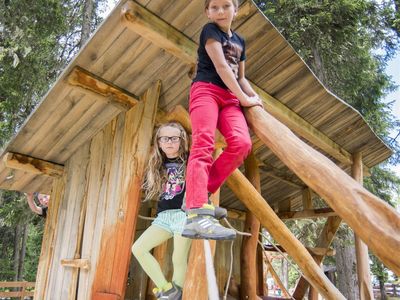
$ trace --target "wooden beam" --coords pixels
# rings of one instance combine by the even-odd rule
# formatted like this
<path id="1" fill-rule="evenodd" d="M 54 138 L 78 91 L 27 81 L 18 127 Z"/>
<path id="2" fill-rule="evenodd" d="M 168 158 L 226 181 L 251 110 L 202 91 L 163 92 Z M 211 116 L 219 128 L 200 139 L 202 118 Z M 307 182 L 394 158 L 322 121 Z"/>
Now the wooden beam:
<path id="1" fill-rule="evenodd" d="M 53 184 L 51 196 L 51 200 L 49 203 L 45 225 L 44 227 L 43 240 L 41 247 L 41 253 L 39 259 L 37 271 L 34 299 L 46 299 L 46 289 L 49 285 L 51 268 L 57 241 L 57 233 L 56 231 L 58 223 L 58 213 L 60 209 L 64 195 L 65 184 L 66 178 L 64 176 L 53 180 Z"/>
<path id="2" fill-rule="evenodd" d="M 251 129 L 283 163 L 287 166 L 308 186 L 325 200 L 332 209 L 336 211 L 382 261 L 388 267 L 393 270 L 396 274 L 400 275 L 400 262 L 397 257 L 400 246 L 400 215 L 394 208 L 365 189 L 330 160 L 297 137 L 292 131 L 261 108 L 257 106 L 245 110 L 246 119 Z"/>
<path id="3" fill-rule="evenodd" d="M 270 165 L 265 162 L 261 162 L 260 165 L 260 169 L 263 173 L 264 174 L 270 177 L 278 180 L 298 189 L 302 189 L 306 188 L 306 186 L 295 174 L 287 172 L 287 171 L 276 168 L 271 165 Z"/>
<path id="4" fill-rule="evenodd" d="M 15 169 L 30 173 L 58 178 L 62 176 L 64 171 L 64 166 L 62 165 L 43 160 L 25 155 L 11 152 L 7 152 L 3 158 L 4 163 L 7 168 Z"/>
<path id="5" fill-rule="evenodd" d="M 330 245 L 341 222 L 341 217 L 329 217 L 322 231 L 317 243 L 317 247 L 324 247 L 328 248 Z M 305 278 L 301 277 L 298 282 L 294 291 L 293 296 L 296 299 L 302 300 L 307 290 L 310 285 Z M 321 264 L 325 256 L 313 256 L 317 264 Z"/>
<path id="6" fill-rule="evenodd" d="M 188 269 L 186 275 L 183 291 L 182 300 L 190 300 L 194 299 L 199 300 L 208 300 L 208 283 L 207 279 L 205 258 L 204 247 L 204 240 L 193 240 L 192 242 L 188 264 Z M 210 196 L 210 199 L 215 206 L 219 206 L 220 196 L 220 188 L 215 193 Z M 216 245 L 216 241 L 209 241 L 213 257 L 214 257 Z M 222 151 L 218 148 L 214 153 L 214 160 L 220 155 Z"/>
<path id="7" fill-rule="evenodd" d="M 312 256 L 333 256 L 335 255 L 335 251 L 334 249 L 330 249 L 318 247 L 305 247 Z M 278 251 L 274 246 L 270 245 L 264 245 L 264 250 L 267 251 L 274 252 L 278 252 Z M 278 245 L 276 245 L 276 246 L 281 252 L 286 253 L 286 251 L 282 246 Z"/>
<path id="8" fill-rule="evenodd" d="M 270 207 L 267 202 L 250 183 L 239 170 L 235 170 L 230 176 L 226 182 L 228 186 L 245 205 L 252 212 L 257 216 L 263 226 L 268 230 L 275 240 L 281 244 L 298 265 L 306 277 L 323 296 L 328 299 L 345 299 L 332 283 L 326 277 L 323 272 L 315 262 L 312 257 L 305 248 L 289 230 L 286 226 L 278 217 Z"/>
<path id="9" fill-rule="evenodd" d="M 197 45 L 191 40 L 173 27 L 160 18 L 138 4 L 132 1 L 129 1 L 122 7 L 121 11 L 123 23 L 131 30 L 151 41 L 156 45 L 189 64 L 196 64 L 196 59 Z"/>
<path id="10" fill-rule="evenodd" d="M 68 83 L 74 86 L 77 86 L 90 91 L 107 98 L 108 101 L 124 110 L 128 110 L 138 103 L 138 97 L 127 91 L 84 69 L 78 66 L 75 66 L 68 76 L 67 79 Z"/>
<path id="11" fill-rule="evenodd" d="M 269 256 L 268 253 L 264 252 L 264 254 L 265 262 L 268 268 L 269 273 L 270 273 L 274 280 L 280 288 L 283 293 L 284 296 L 288 298 L 290 298 L 290 295 L 285 286 L 281 280 L 279 276 L 274 269 Z"/>
<path id="12" fill-rule="evenodd" d="M 341 218 L 337 216 L 329 217 L 318 239 L 316 247 L 325 248 L 329 248 L 334 237 L 341 223 Z M 293 296 L 294 298 L 299 300 L 303 299 L 310 285 L 305 278 L 301 277 L 297 283 Z M 323 255 L 319 256 L 314 256 L 314 260 L 318 265 L 322 263 L 324 256 Z"/>
<path id="13" fill-rule="evenodd" d="M 128 1 L 122 8 L 121 12 L 123 21 L 125 26 L 136 33 L 149 40 L 154 44 L 172 54 L 183 61 L 191 65 L 196 63 L 197 59 L 197 44 L 175 28 L 146 9 L 132 1 Z M 339 161 L 348 165 L 352 164 L 352 155 L 347 151 L 286 106 L 257 86 L 251 82 L 253 87 L 263 100 L 265 109 L 283 123 L 298 134 L 325 152 Z M 239 15 L 242 9 L 249 11 L 248 3 L 239 7 Z"/>
<path id="14" fill-rule="evenodd" d="M 288 252 L 299 266 L 307 278 L 319 291 L 323 295 L 329 299 L 345 299 L 340 293 L 326 277 L 322 271 L 302 244 L 296 238 L 279 218 L 267 203 L 267 202 L 258 192 L 242 173 L 237 168 L 231 175 L 226 182 L 230 188 L 236 195 L 258 219 L 260 222 L 271 234 Z M 253 109 L 261 108 L 255 106 Z"/>
<path id="15" fill-rule="evenodd" d="M 61 261 L 61 265 L 65 267 L 69 267 L 88 270 L 90 269 L 90 264 L 88 259 L 62 259 Z"/>
<path id="16" fill-rule="evenodd" d="M 312 192 L 312 190 L 311 189 L 307 187 L 307 188 L 303 190 L 302 200 L 303 204 L 303 210 L 309 210 L 313 209 Z"/>
<path id="17" fill-rule="evenodd" d="M 116 156 L 118 165 L 121 169 L 120 173 L 121 179 L 117 190 L 113 192 L 108 204 L 112 212 L 107 212 L 107 221 L 101 233 L 100 251 L 98 255 L 97 262 L 92 288 L 92 294 L 104 293 L 113 294 L 123 299 L 125 293 L 130 259 L 132 255 L 131 251 L 141 199 L 141 187 L 148 155 L 150 151 L 152 136 L 161 88 L 161 82 L 157 80 L 141 97 L 141 101 L 133 108 L 125 113 L 123 118 L 124 122 L 122 141 L 120 141 L 122 151 Z M 114 181 L 110 181 L 112 186 Z M 110 248 L 110 244 L 115 245 Z"/>
<path id="18" fill-rule="evenodd" d="M 374 297 L 372 288 L 372 284 L 370 271 L 369 260 L 368 248 L 365 243 L 361 240 L 357 234 L 355 234 L 355 247 L 356 251 L 357 271 L 359 290 L 359 294 L 360 300 L 366 300 L 373 299 Z M 352 177 L 363 186 L 363 173 L 362 152 L 354 153 L 352 169 Z"/>
<path id="19" fill-rule="evenodd" d="M 245 221 L 244 230 L 252 235 L 250 236 L 243 236 L 241 248 L 240 262 L 241 286 L 240 291 L 241 295 L 241 299 L 257 299 L 257 270 L 256 266 L 257 248 L 259 238 L 260 224 L 259 220 L 255 217 L 253 213 L 247 212 Z M 252 151 L 245 161 L 245 175 L 258 192 L 261 193 L 260 174 L 257 159 Z"/>
<path id="20" fill-rule="evenodd" d="M 298 219 L 317 218 L 335 216 L 338 214 L 330 208 L 320 208 L 318 209 L 312 209 L 300 211 L 289 211 L 279 212 L 278 215 L 281 219 Z"/>

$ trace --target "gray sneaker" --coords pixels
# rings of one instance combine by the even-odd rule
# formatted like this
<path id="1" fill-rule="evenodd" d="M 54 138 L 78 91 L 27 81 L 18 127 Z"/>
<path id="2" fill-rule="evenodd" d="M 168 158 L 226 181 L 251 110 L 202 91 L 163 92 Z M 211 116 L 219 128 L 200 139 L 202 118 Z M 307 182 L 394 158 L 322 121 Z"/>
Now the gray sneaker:
<path id="1" fill-rule="evenodd" d="M 189 210 L 188 215 L 184 229 L 181 236 L 193 239 L 200 239 L 223 240 L 233 240 L 236 236 L 236 232 L 232 229 L 226 228 L 221 225 L 215 217 L 216 213 L 214 206 L 209 204 L 204 204 L 201 208 Z"/>
<path id="2" fill-rule="evenodd" d="M 182 289 L 173 283 L 172 284 L 172 288 L 168 289 L 170 290 L 158 292 L 156 295 L 157 299 L 168 300 L 181 300 L 182 298 Z"/>
<path id="3" fill-rule="evenodd" d="M 227 210 L 224 208 L 216 206 L 213 206 L 210 200 L 208 200 L 208 204 L 214 207 L 211 209 L 205 209 L 209 215 L 213 216 L 215 219 L 219 220 L 227 217 Z M 181 210 L 185 212 L 186 210 L 186 206 L 184 203 L 181 207 Z"/>

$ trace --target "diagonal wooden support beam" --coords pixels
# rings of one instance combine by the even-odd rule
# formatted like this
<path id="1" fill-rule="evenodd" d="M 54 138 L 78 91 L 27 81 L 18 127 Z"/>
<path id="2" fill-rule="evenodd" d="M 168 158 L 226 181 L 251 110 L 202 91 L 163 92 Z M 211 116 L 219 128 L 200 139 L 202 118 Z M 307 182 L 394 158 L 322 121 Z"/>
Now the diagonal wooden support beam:
<path id="1" fill-rule="evenodd" d="M 9 152 L 4 155 L 3 160 L 6 167 L 8 168 L 20 170 L 30 173 L 47 176 L 54 177 L 60 177 L 63 175 L 64 167 L 63 165 L 58 164 L 36 158 L 21 154 Z"/>
<path id="2" fill-rule="evenodd" d="M 331 244 L 336 233 L 341 223 L 341 218 L 336 216 L 334 217 L 329 217 L 321 233 L 317 243 L 316 247 L 324 248 L 328 248 Z M 296 286 L 293 296 L 296 299 L 303 299 L 310 285 L 305 278 L 301 277 Z M 322 256 L 314 256 L 314 259 L 318 265 L 321 264 L 325 256 L 321 255 Z"/>
<path id="3" fill-rule="evenodd" d="M 292 257 L 302 270 L 305 275 L 318 291 L 328 299 L 345 299 L 340 293 L 326 277 L 322 271 L 302 244 L 296 238 L 279 218 L 267 203 L 267 202 L 258 192 L 255 188 L 239 170 L 235 170 L 226 182 L 230 188 L 236 195 L 258 219 L 261 223 L 286 250 L 288 254 Z M 179 119 L 184 124 L 190 124 L 189 120 L 189 116 L 187 112 L 185 113 L 181 112 Z"/>
<path id="4" fill-rule="evenodd" d="M 354 231 L 382 261 L 386 265 L 396 273 L 400 275 L 400 262 L 397 258 L 400 247 L 400 214 L 391 206 L 368 191 L 361 185 L 343 171 L 330 160 L 301 140 L 283 124 L 259 107 L 253 107 L 245 110 L 246 120 L 253 131 L 279 159 L 310 187 L 314 191 L 320 195 L 337 214 L 344 219 Z"/>
<path id="5" fill-rule="evenodd" d="M 132 1 L 128 1 L 122 8 L 121 13 L 121 18 L 126 27 L 145 38 L 149 40 L 154 44 L 170 53 L 188 64 L 195 64 L 197 60 L 197 44 L 175 28 L 145 8 L 137 4 Z M 299 135 L 307 140 L 339 161 L 347 165 L 352 164 L 352 155 L 336 143 L 275 98 L 268 94 L 256 85 L 252 83 L 253 88 L 258 92 L 264 103 L 265 109 Z M 250 9 L 249 5 L 255 5 L 247 2 L 239 7 L 239 14 L 246 14 Z"/>
<path id="6" fill-rule="evenodd" d="M 257 191 L 239 170 L 235 170 L 227 180 L 226 182 L 228 186 L 233 192 L 259 220 L 262 224 L 280 245 L 282 245 L 287 252 L 294 260 L 298 265 L 309 282 L 327 299 L 345 299 L 341 294 L 325 275 L 319 266 L 301 243 L 296 238 L 279 218 L 267 203 L 267 202 Z"/>
<path id="7" fill-rule="evenodd" d="M 100 95 L 106 97 L 111 103 L 120 107 L 124 110 L 128 110 L 138 103 L 138 97 L 127 91 L 82 68 L 78 66 L 75 66 L 68 76 L 67 79 L 68 83 L 74 86 L 77 86 L 95 93 Z"/>

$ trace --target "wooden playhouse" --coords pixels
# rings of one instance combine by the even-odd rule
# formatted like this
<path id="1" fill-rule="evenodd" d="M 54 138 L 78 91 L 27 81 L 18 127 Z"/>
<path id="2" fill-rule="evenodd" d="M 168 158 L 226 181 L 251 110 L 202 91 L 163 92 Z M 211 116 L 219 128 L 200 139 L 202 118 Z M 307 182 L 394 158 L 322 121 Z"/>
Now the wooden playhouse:
<path id="1" fill-rule="evenodd" d="M 0 188 L 27 192 L 38 191 L 51 194 L 51 201 L 47 218 L 35 289 L 35 299 L 124 299 L 127 290 L 130 299 L 150 299 L 150 286 L 147 278 L 131 257 L 130 249 L 133 241 L 150 223 L 138 219 L 138 214 L 150 216 L 154 203 L 141 205 L 141 184 L 154 126 L 167 120 L 178 120 L 190 131 L 188 112 L 188 94 L 196 58 L 196 45 L 202 25 L 206 22 L 202 1 L 172 0 L 122 0 L 60 76 L 16 135 L 3 151 L 0 169 Z M 229 210 L 229 218 L 236 228 L 253 232 L 253 238 L 238 238 L 235 242 L 233 278 L 241 287 L 242 298 L 256 299 L 256 295 L 264 296 L 263 261 L 256 246 L 260 225 L 265 228 L 298 265 L 304 275 L 298 282 L 293 298 L 302 299 L 311 283 L 314 298 L 316 292 L 328 299 L 344 299 L 319 267 L 342 220 L 351 226 L 356 234 L 359 281 L 362 299 L 371 297 L 366 245 L 390 268 L 399 276 L 400 216 L 392 208 L 361 187 L 362 177 L 373 166 L 388 158 L 392 152 L 373 132 L 359 113 L 325 88 L 277 30 L 250 0 L 245 0 L 240 6 L 233 28 L 246 38 L 247 50 L 246 75 L 264 101 L 264 110 L 258 107 L 246 110 L 246 117 L 252 131 L 253 149 L 242 170 L 235 171 L 214 200 Z M 207 299 L 202 242 L 193 242 L 183 299 Z M 280 219 L 326 217 L 326 224 L 314 248 L 305 248 L 288 230 Z M 229 242 L 216 244 L 215 262 L 218 284 L 221 294 L 228 274 L 229 258 Z M 167 273 L 169 268 L 170 245 L 163 245 L 154 251 Z M 313 198 L 319 195 L 330 207 L 313 208 Z M 223 138 L 217 133 L 216 151 L 224 147 Z"/>

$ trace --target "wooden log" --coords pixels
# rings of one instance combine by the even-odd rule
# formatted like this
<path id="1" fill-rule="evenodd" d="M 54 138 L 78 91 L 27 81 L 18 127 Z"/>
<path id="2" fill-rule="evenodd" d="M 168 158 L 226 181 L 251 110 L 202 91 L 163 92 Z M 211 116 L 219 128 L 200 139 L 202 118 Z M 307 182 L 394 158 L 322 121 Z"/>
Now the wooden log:
<path id="1" fill-rule="evenodd" d="M 302 200 L 303 204 L 303 210 L 309 210 L 313 209 L 312 193 L 311 189 L 307 187 L 307 188 L 303 190 Z"/>
<path id="2" fill-rule="evenodd" d="M 314 263 L 312 258 L 304 247 L 293 235 L 268 205 L 267 202 L 257 191 L 238 169 L 232 173 L 232 175 L 228 178 L 227 183 L 230 188 L 247 207 L 251 211 L 255 214 L 262 224 L 274 237 L 277 241 L 281 243 L 298 264 L 312 284 L 314 284 L 319 291 L 329 299 L 334 299 L 335 295 L 339 299 L 344 299 L 340 293 L 324 275 L 320 268 Z M 328 297 L 329 294 L 331 298 Z"/>
<path id="3" fill-rule="evenodd" d="M 25 155 L 11 152 L 7 152 L 3 158 L 4 163 L 7 168 L 15 169 L 30 173 L 48 176 L 57 178 L 62 176 L 64 171 L 64 166 L 62 165 L 43 160 Z"/>
<path id="4" fill-rule="evenodd" d="M 274 281 L 280 288 L 284 296 L 290 298 L 290 295 L 285 286 L 281 280 L 279 276 L 274 269 L 272 265 L 271 260 L 269 256 L 265 251 L 264 253 L 265 261 L 268 267 L 268 270 L 272 277 L 273 277 Z"/>
<path id="5" fill-rule="evenodd" d="M 359 290 L 359 295 L 361 300 L 365 300 L 374 299 L 370 270 L 369 261 L 368 248 L 359 237 L 356 233 L 355 235 L 355 247 L 356 251 L 357 271 Z M 362 152 L 354 153 L 353 159 L 352 172 L 352 177 L 358 182 L 362 185 L 363 183 L 363 173 Z"/>
<path id="6" fill-rule="evenodd" d="M 191 65 L 196 64 L 197 60 L 197 47 L 196 43 L 172 26 L 143 7 L 129 0 L 121 9 L 122 21 L 125 26 L 136 33 L 149 40 L 154 44 L 170 53 L 185 62 Z M 351 154 L 324 134 L 279 101 L 254 84 L 252 84 L 253 87 L 262 98 L 266 109 L 278 119 L 298 134 L 330 155 L 339 161 L 348 165 L 352 163 L 352 158 Z M 244 10 L 243 16 L 249 11 L 249 1 L 244 5 L 240 6 L 238 15 L 242 14 L 242 10 Z"/>
<path id="7" fill-rule="evenodd" d="M 261 247 L 257 247 L 257 295 L 263 296 L 268 295 L 268 288 L 266 283 L 267 273 L 268 273 L 266 264 L 265 263 L 263 255 L 264 251 Z M 262 228 L 260 228 L 261 232 Z"/>
<path id="8" fill-rule="evenodd" d="M 333 249 L 329 249 L 317 247 L 305 247 L 312 256 L 331 256 L 335 255 L 335 250 Z M 281 252 L 285 253 L 286 251 L 282 246 L 278 245 L 276 245 L 276 249 L 274 246 L 270 245 L 264 245 L 264 249 L 265 251 L 274 252 L 278 252 L 277 247 Z"/>
<path id="9" fill-rule="evenodd" d="M 304 247 L 295 237 L 278 217 L 264 199 L 250 183 L 239 170 L 235 170 L 228 179 L 227 183 L 229 187 L 240 200 L 245 204 L 248 209 L 254 213 L 261 223 L 280 244 L 285 248 L 287 252 L 299 266 L 310 283 L 323 295 L 328 299 L 345 299 L 341 294 L 327 278 L 308 252 Z"/>
<path id="10" fill-rule="evenodd" d="M 334 217 L 329 217 L 323 229 L 317 242 L 317 247 L 325 248 L 329 247 L 341 223 L 341 218 L 337 216 L 332 216 Z M 301 277 L 298 282 L 294 291 L 293 296 L 294 298 L 299 300 L 303 298 L 308 289 L 310 285 L 305 278 Z M 320 255 L 321 256 L 314 256 L 314 259 L 318 265 L 322 263 L 324 256 Z"/>
<path id="11" fill-rule="evenodd" d="M 70 267 L 80 269 L 89 270 L 90 268 L 90 264 L 88 260 L 89 259 L 62 259 L 61 261 L 61 265 L 65 267 Z M 76 285 L 75 286 L 76 288 Z"/>
<path id="12" fill-rule="evenodd" d="M 388 267 L 393 270 L 396 274 L 400 275 L 400 261 L 396 258 L 400 247 L 400 215 L 395 209 L 368 191 L 338 167 L 330 160 L 295 136 L 289 129 L 266 112 L 260 107 L 253 107 L 245 110 L 246 119 L 254 132 L 278 157 L 285 164 L 314 191 L 320 195 L 349 225 L 381 260 Z"/>
<path id="13" fill-rule="evenodd" d="M 127 91 L 84 69 L 78 66 L 75 66 L 69 75 L 67 79 L 68 83 L 74 86 L 77 86 L 90 91 L 107 98 L 111 103 L 123 109 L 124 110 L 128 110 L 138 103 L 138 97 Z"/>
<path id="14" fill-rule="evenodd" d="M 300 211 L 287 211 L 279 212 L 278 215 L 281 219 L 298 219 L 315 218 L 326 217 L 335 216 L 338 214 L 330 208 L 320 208 L 318 209 L 312 209 Z"/>
<path id="15" fill-rule="evenodd" d="M 156 45 L 170 53 L 176 56 L 179 55 L 180 59 L 189 64 L 194 64 L 195 62 L 193 55 L 197 50 L 196 44 L 166 22 L 138 4 L 137 4 L 132 1 L 128 1 L 122 8 L 121 15 L 122 13 L 122 19 L 124 23 L 128 28 L 150 40 Z"/>
<path id="16" fill-rule="evenodd" d="M 107 226 L 103 229 L 100 250 L 98 257 L 95 276 L 92 286 L 93 297 L 96 298 L 102 293 L 114 294 L 123 299 L 126 287 L 126 282 L 131 254 L 131 247 L 135 231 L 136 221 L 140 203 L 141 195 L 141 185 L 148 154 L 150 151 L 151 140 L 161 87 L 161 82 L 155 82 L 146 92 L 141 98 L 140 103 L 126 113 L 124 127 L 124 135 L 122 139 L 122 151 L 116 156 L 121 158 L 120 166 L 122 166 L 121 175 L 121 182 L 119 183 L 117 191 L 113 193 L 114 197 L 110 205 L 116 209 L 111 208 L 114 214 L 108 213 L 107 218 Z M 113 186 L 116 184 L 112 182 Z"/>
<path id="17" fill-rule="evenodd" d="M 241 299 L 251 299 L 249 300 L 259 299 L 257 295 L 257 275 L 256 262 L 257 250 L 260 227 L 260 223 L 257 219 L 251 212 L 247 212 L 246 217 L 244 231 L 250 233 L 251 237 L 243 236 L 241 250 L 241 265 L 240 263 L 241 270 L 240 275 L 241 273 L 240 289 Z M 251 153 L 245 161 L 245 172 L 246 176 L 259 193 L 261 192 L 260 179 L 260 173 L 258 167 L 258 163 L 253 153 Z"/>
<path id="18" fill-rule="evenodd" d="M 182 300 L 190 300 L 194 299 L 203 300 L 208 300 L 208 288 L 206 270 L 204 247 L 204 240 L 193 240 L 191 247 L 188 264 L 188 268 L 185 280 L 183 291 Z M 220 189 L 218 189 L 210 198 L 213 204 L 217 206 L 219 205 L 219 201 Z M 213 257 L 215 253 L 216 241 L 209 241 Z M 220 148 L 214 152 L 214 158 L 218 157 L 221 153 Z"/>

